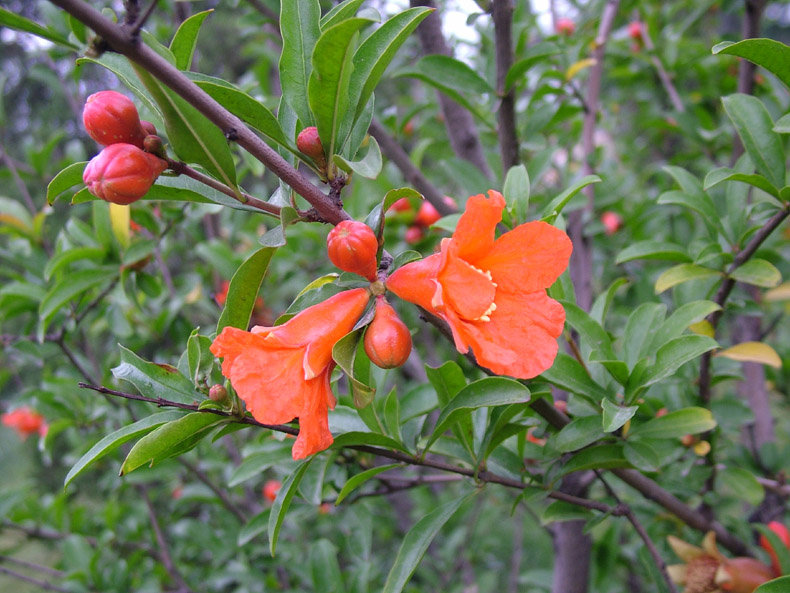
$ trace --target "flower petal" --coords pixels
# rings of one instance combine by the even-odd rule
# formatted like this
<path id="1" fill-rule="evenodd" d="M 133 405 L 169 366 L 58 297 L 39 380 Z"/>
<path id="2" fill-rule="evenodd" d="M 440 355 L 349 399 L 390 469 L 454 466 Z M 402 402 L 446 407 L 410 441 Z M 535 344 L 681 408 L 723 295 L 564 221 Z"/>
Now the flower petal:
<path id="1" fill-rule="evenodd" d="M 536 221 L 523 224 L 506 233 L 496 240 L 490 251 L 475 261 L 468 259 L 477 267 L 491 272 L 493 280 L 501 290 L 528 293 L 548 288 L 567 267 L 572 250 L 572 245 L 568 236 L 562 231 L 542 221 Z"/>
<path id="2" fill-rule="evenodd" d="M 304 348 L 274 348 L 261 336 L 230 327 L 226 327 L 215 340 L 210 349 L 217 356 L 224 357 L 222 368 L 223 375 L 229 379 L 237 393 L 255 419 L 266 424 L 277 424 L 291 421 L 301 413 L 305 405 L 305 384 L 302 368 L 304 353 Z"/>
<path id="3" fill-rule="evenodd" d="M 463 342 L 473 349 L 477 362 L 495 373 L 525 379 L 532 378 L 551 367 L 558 351 L 557 339 L 564 329 L 565 313 L 560 304 L 546 295 L 543 291 L 523 295 L 497 292 L 496 302 L 497 308 L 490 316 L 490 322 L 467 322 L 451 316 L 448 310 L 448 322 Z"/>
<path id="4" fill-rule="evenodd" d="M 438 280 L 442 287 L 442 295 L 444 302 L 456 312 L 461 318 L 472 321 L 478 319 L 489 311 L 490 306 L 494 301 L 496 290 L 491 278 L 467 262 L 457 257 L 453 257 L 453 252 L 457 250 L 454 245 L 450 245 L 446 253 L 446 263 L 438 274 Z"/>
<path id="5" fill-rule="evenodd" d="M 503 196 L 495 190 L 490 190 L 488 199 L 481 194 L 470 197 L 466 204 L 465 211 L 460 218 L 451 241 L 457 245 L 459 257 L 477 266 L 476 261 L 490 250 L 494 244 L 494 234 L 496 226 L 500 221 L 505 202 Z"/>
<path id="6" fill-rule="evenodd" d="M 294 460 L 302 459 L 308 456 L 326 449 L 333 443 L 333 438 L 328 426 L 328 409 L 327 404 L 330 399 L 334 400 L 331 390 L 329 378 L 330 372 L 328 369 L 315 378 L 305 382 L 305 407 L 299 415 L 299 433 L 292 449 L 292 456 Z"/>
<path id="7" fill-rule="evenodd" d="M 388 277 L 386 284 L 387 288 L 401 298 L 434 313 L 439 312 L 434 303 L 438 303 L 442 299 L 434 299 L 440 287 L 436 279 L 438 270 L 443 258 L 440 254 L 435 254 L 420 260 L 407 264 L 399 268 Z"/>

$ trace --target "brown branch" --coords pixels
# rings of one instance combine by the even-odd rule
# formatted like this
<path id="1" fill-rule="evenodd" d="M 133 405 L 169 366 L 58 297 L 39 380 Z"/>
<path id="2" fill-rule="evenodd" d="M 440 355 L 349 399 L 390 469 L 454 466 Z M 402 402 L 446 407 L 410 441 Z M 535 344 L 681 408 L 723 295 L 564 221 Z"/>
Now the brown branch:
<path id="1" fill-rule="evenodd" d="M 477 132 L 473 118 L 469 111 L 442 93 L 437 91 L 441 110 L 445 120 L 445 125 L 450 142 L 454 152 L 459 158 L 469 161 L 474 165 L 490 180 L 493 176 L 486 160 L 481 141 Z M 452 57 L 452 50 L 445 41 L 442 30 L 442 23 L 438 9 L 423 20 L 417 29 L 424 55 L 438 54 Z M 410 7 L 426 6 L 432 8 L 436 8 L 435 0 L 410 0 Z"/>
<path id="2" fill-rule="evenodd" d="M 182 162 L 168 159 L 168 168 L 179 174 L 182 174 L 208 186 L 248 206 L 253 207 L 265 213 L 278 217 L 280 217 L 281 207 L 268 203 L 243 192 L 236 193 L 233 189 L 218 181 L 213 178 L 203 174 Z"/>
<path id="3" fill-rule="evenodd" d="M 179 463 L 192 473 L 217 496 L 223 506 L 235 516 L 242 525 L 246 524 L 247 518 L 244 514 L 217 485 L 213 483 L 209 477 L 197 466 L 188 461 L 182 457 L 178 458 Z"/>
<path id="4" fill-rule="evenodd" d="M 715 330 L 723 314 L 724 306 L 736 283 L 731 274 L 739 267 L 748 261 L 765 241 L 781 224 L 790 214 L 790 204 L 786 204 L 783 208 L 778 211 L 764 224 L 762 228 L 753 235 L 746 247 L 737 254 L 726 272 L 727 276 L 722 282 L 713 300 L 722 308 L 708 316 L 707 320 Z M 706 404 L 710 401 L 710 386 L 711 376 L 710 372 L 711 358 L 711 352 L 702 355 L 700 367 L 699 394 L 701 401 Z"/>
<path id="5" fill-rule="evenodd" d="M 656 70 L 656 72 L 673 106 L 674 110 L 680 113 L 685 113 L 685 107 L 676 88 L 658 55 L 653 41 L 648 32 L 646 23 L 643 20 L 642 33 L 642 39 L 647 50 L 650 54 L 650 60 Z"/>
<path id="6" fill-rule="evenodd" d="M 443 193 L 431 183 L 413 163 L 405 151 L 377 120 L 373 119 L 369 128 L 369 132 L 376 140 L 380 146 L 382 151 L 398 168 L 406 180 L 425 196 L 428 201 L 443 215 L 452 214 L 455 210 L 445 203 Z"/>
<path id="7" fill-rule="evenodd" d="M 338 209 L 324 193 L 270 147 L 241 121 L 213 99 L 175 67 L 133 36 L 123 27 L 109 20 L 89 4 L 80 0 L 50 0 L 55 4 L 97 32 L 110 47 L 141 66 L 179 95 L 220 128 L 227 139 L 235 141 L 309 202 L 326 222 L 334 224 L 351 217 L 344 211 Z"/>
<path id="8" fill-rule="evenodd" d="M 0 563 L 5 562 L 15 564 L 22 567 L 41 572 L 60 578 L 64 576 L 64 572 L 53 568 L 37 564 L 9 556 L 0 555 Z"/>
<path id="9" fill-rule="evenodd" d="M 495 35 L 497 83 L 497 91 L 500 97 L 500 104 L 498 112 L 498 135 L 503 168 L 505 173 L 512 167 L 520 164 L 519 151 L 519 145 L 516 128 L 515 99 L 514 89 L 506 90 L 505 85 L 506 76 L 513 63 L 512 32 L 512 22 L 514 10 L 513 0 L 493 0 L 492 7 L 492 13 Z"/>
<path id="10" fill-rule="evenodd" d="M 161 528 L 155 508 L 151 501 L 145 486 L 139 485 L 138 489 L 146 505 L 149 517 L 155 536 L 160 554 L 160 559 L 167 572 L 178 585 L 181 591 L 192 592 L 191 588 L 187 585 L 178 569 L 173 562 L 168 543 Z"/>
<path id="11" fill-rule="evenodd" d="M 39 579 L 33 578 L 1 566 L 0 567 L 0 574 L 4 574 L 12 578 L 26 582 L 35 585 L 43 590 L 60 592 L 63 593 L 70 593 L 70 590 Z"/>

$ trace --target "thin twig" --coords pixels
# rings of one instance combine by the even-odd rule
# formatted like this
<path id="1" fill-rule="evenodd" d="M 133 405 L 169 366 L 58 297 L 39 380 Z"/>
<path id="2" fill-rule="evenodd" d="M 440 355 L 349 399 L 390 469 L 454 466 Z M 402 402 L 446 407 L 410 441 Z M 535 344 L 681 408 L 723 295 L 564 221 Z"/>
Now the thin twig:
<path id="1" fill-rule="evenodd" d="M 180 572 L 173 562 L 168 543 L 161 528 L 155 508 L 151 501 L 145 486 L 139 485 L 138 489 L 146 505 L 148 511 L 149 517 L 157 542 L 158 549 L 160 550 L 160 559 L 167 572 L 179 586 L 182 591 L 192 591 L 184 580 Z"/>
<path id="2" fill-rule="evenodd" d="M 64 354 L 72 364 L 83 377 L 87 381 L 94 383 L 96 382 L 92 376 L 82 365 L 76 358 L 76 357 L 66 345 L 63 336 L 62 336 L 54 342 L 56 343 Z"/>
<path id="3" fill-rule="evenodd" d="M 325 194 L 245 125 L 242 121 L 214 100 L 183 73 L 143 43 L 136 39 L 120 26 L 105 17 L 88 3 L 78 0 L 50 0 L 55 4 L 98 33 L 111 48 L 138 64 L 188 102 L 221 129 L 226 138 L 239 144 L 311 204 L 324 221 L 334 224 L 351 217 L 344 211 L 337 209 Z"/>
<path id="4" fill-rule="evenodd" d="M 516 128 L 515 97 L 514 89 L 505 89 L 506 76 L 513 62 L 512 33 L 512 24 L 514 9 L 513 0 L 492 0 L 492 13 L 495 36 L 495 51 L 497 79 L 497 89 L 500 99 L 500 104 L 498 112 L 498 133 L 503 172 L 520 163 L 519 152 L 519 145 Z"/>
<path id="5" fill-rule="evenodd" d="M 4 567 L 0 566 L 0 573 L 5 574 L 13 578 L 35 585 L 40 588 L 49 591 L 54 591 L 62 593 L 70 593 L 70 590 L 36 578 L 30 577 Z"/>
<path id="6" fill-rule="evenodd" d="M 643 43 L 650 55 L 650 60 L 656 70 L 658 76 L 673 106 L 674 110 L 680 113 L 685 113 L 685 107 L 675 86 L 671 78 L 662 63 L 656 51 L 656 48 L 645 24 L 644 23 L 641 30 Z"/>
<path id="7" fill-rule="evenodd" d="M 210 478 L 198 467 L 182 457 L 178 458 L 179 463 L 190 471 L 218 497 L 223 506 L 235 516 L 242 525 L 246 524 L 247 519 L 243 512 L 232 502 L 222 489 L 212 482 Z"/>
<path id="8" fill-rule="evenodd" d="M 0 145 L 0 157 L 10 171 L 15 183 L 21 194 L 29 211 L 34 216 L 37 212 L 36 207 L 31 195 L 24 182 L 19 175 L 15 163 Z"/>
<path id="9" fill-rule="evenodd" d="M 60 578 L 64 576 L 64 572 L 53 568 L 37 564 L 9 556 L 0 555 L 0 563 L 6 562 L 18 565 L 29 569 L 48 574 L 52 576 Z"/>

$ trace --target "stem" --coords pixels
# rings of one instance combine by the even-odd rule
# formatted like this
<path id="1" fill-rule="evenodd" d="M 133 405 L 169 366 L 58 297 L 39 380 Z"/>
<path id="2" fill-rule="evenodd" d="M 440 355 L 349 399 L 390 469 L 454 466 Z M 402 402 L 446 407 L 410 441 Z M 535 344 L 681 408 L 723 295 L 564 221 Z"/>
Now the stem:
<path id="1" fill-rule="evenodd" d="M 643 24 L 642 31 L 642 39 L 647 50 L 650 54 L 650 58 L 651 62 L 655 68 L 658 76 L 667 93 L 675 111 L 681 113 L 685 113 L 685 107 L 673 82 L 656 52 L 656 48 L 648 32 L 646 24 Z"/>
<path id="2" fill-rule="evenodd" d="M 162 563 L 168 573 L 179 586 L 180 591 L 192 592 L 191 588 L 187 585 L 179 571 L 173 562 L 168 543 L 161 528 L 157 515 L 156 510 L 149 497 L 146 488 L 141 485 L 138 489 L 143 498 L 147 508 L 152 527 L 153 528 Z"/>
<path id="3" fill-rule="evenodd" d="M 312 205 L 324 221 L 334 224 L 350 218 L 346 212 L 335 207 L 326 195 L 263 141 L 238 118 L 219 104 L 175 67 L 133 36 L 121 26 L 109 20 L 89 4 L 81 0 L 50 0 L 55 4 L 97 32 L 112 49 L 140 65 L 189 103 L 221 129 L 227 139 L 237 142 Z"/>
<path id="4" fill-rule="evenodd" d="M 492 14 L 495 33 L 497 84 L 497 90 L 501 99 L 498 114 L 498 132 L 503 171 L 507 172 L 510 168 L 519 164 L 519 145 L 516 130 L 515 95 L 513 89 L 505 90 L 505 83 L 506 76 L 513 62 L 512 35 L 512 23 L 514 8 L 513 0 L 493 0 L 492 9 Z"/>
<path id="5" fill-rule="evenodd" d="M 33 584 L 44 590 L 65 593 L 70 593 L 70 590 L 45 581 L 30 577 L 4 567 L 0 566 L 0 574 L 5 574 L 13 578 L 29 583 Z"/>

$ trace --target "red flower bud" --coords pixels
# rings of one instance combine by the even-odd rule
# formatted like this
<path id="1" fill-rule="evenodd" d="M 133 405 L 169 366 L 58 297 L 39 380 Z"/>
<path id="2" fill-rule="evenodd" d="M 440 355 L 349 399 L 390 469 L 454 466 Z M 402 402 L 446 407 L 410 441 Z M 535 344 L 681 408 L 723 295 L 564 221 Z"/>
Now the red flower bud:
<path id="1" fill-rule="evenodd" d="M 262 492 L 264 498 L 272 503 L 275 499 L 282 485 L 279 480 L 268 480 L 264 485 Z"/>
<path id="2" fill-rule="evenodd" d="M 434 206 L 429 201 L 423 201 L 415 219 L 415 224 L 420 226 L 429 227 L 439 220 L 442 216 Z M 445 204 L 454 209 L 457 208 L 455 200 L 448 196 L 444 196 L 443 200 Z"/>
<path id="3" fill-rule="evenodd" d="M 724 559 L 716 575 L 716 582 L 723 591 L 735 593 L 752 593 L 760 585 L 773 579 L 774 575 L 768 567 L 754 558 L 742 557 Z"/>
<path id="4" fill-rule="evenodd" d="M 400 319 L 395 311 L 382 295 L 376 298 L 375 317 L 367 329 L 364 339 L 364 350 L 372 362 L 381 368 L 388 369 L 403 365 L 408 358 L 412 348 L 411 334 L 406 326 Z"/>
<path id="5" fill-rule="evenodd" d="M 48 430 L 48 426 L 43 416 L 29 407 L 23 406 L 13 411 L 3 413 L 1 417 L 2 424 L 16 431 L 22 440 L 26 439 L 29 435 L 37 433 L 41 436 L 45 436 Z"/>
<path id="6" fill-rule="evenodd" d="M 101 91 L 88 97 L 83 112 L 83 121 L 85 128 L 92 139 L 103 146 L 107 146 L 120 143 L 132 144 L 143 149 L 143 143 L 147 133 L 141 123 L 138 112 L 133 102 L 123 94 L 113 91 Z"/>
<path id="7" fill-rule="evenodd" d="M 636 41 L 641 41 L 643 33 L 643 26 L 642 22 L 638 21 L 632 21 L 628 26 L 628 33 L 629 37 Z"/>
<path id="8" fill-rule="evenodd" d="M 166 151 L 162 139 L 156 135 L 147 135 L 144 141 L 143 145 L 145 152 L 152 154 L 163 159 L 166 158 Z"/>
<path id="9" fill-rule="evenodd" d="M 165 161 L 130 144 L 112 144 L 103 150 L 89 162 L 83 174 L 83 180 L 92 194 L 108 202 L 125 205 L 131 204 L 144 196 L 159 175 L 166 169 L 167 165 Z"/>
<path id="10" fill-rule="evenodd" d="M 761 547 L 767 551 L 771 559 L 772 568 L 776 576 L 782 575 L 781 567 L 776 552 L 768 539 L 765 535 L 760 535 L 759 543 Z M 777 535 L 785 546 L 785 547 L 790 548 L 790 533 L 785 525 L 776 521 L 772 521 L 767 524 L 767 527 Z"/>
<path id="11" fill-rule="evenodd" d="M 334 265 L 344 271 L 361 275 L 371 281 L 376 281 L 377 264 L 376 257 L 378 249 L 378 241 L 372 229 L 362 222 L 348 220 L 341 222 L 329 232 L 327 239 L 328 256 Z"/>
<path id="12" fill-rule="evenodd" d="M 325 161 L 324 149 L 316 127 L 312 126 L 303 129 L 299 134 L 296 142 L 298 150 L 304 154 L 321 163 Z"/>
<path id="13" fill-rule="evenodd" d="M 396 212 L 406 212 L 411 210 L 411 204 L 408 198 L 401 198 L 393 203 L 388 210 Z"/>
<path id="14" fill-rule="evenodd" d="M 209 397 L 212 401 L 217 402 L 224 402 L 227 398 L 227 390 L 223 385 L 219 384 L 215 384 L 210 387 L 209 392 Z"/>
<path id="15" fill-rule="evenodd" d="M 573 20 L 564 17 L 557 19 L 555 26 L 557 33 L 567 36 L 573 35 L 575 31 L 576 26 Z"/>
<path id="16" fill-rule="evenodd" d="M 404 238 L 407 243 L 412 244 L 416 244 L 424 238 L 425 233 L 422 227 L 413 225 L 406 230 Z"/>
<path id="17" fill-rule="evenodd" d="M 612 235 L 618 231 L 623 225 L 623 220 L 620 215 L 612 211 L 606 211 L 602 213 L 600 220 L 605 229 L 605 233 L 608 235 Z"/>
<path id="18" fill-rule="evenodd" d="M 153 123 L 145 120 L 141 120 L 141 124 L 143 129 L 147 135 L 157 135 L 157 130 Z"/>

